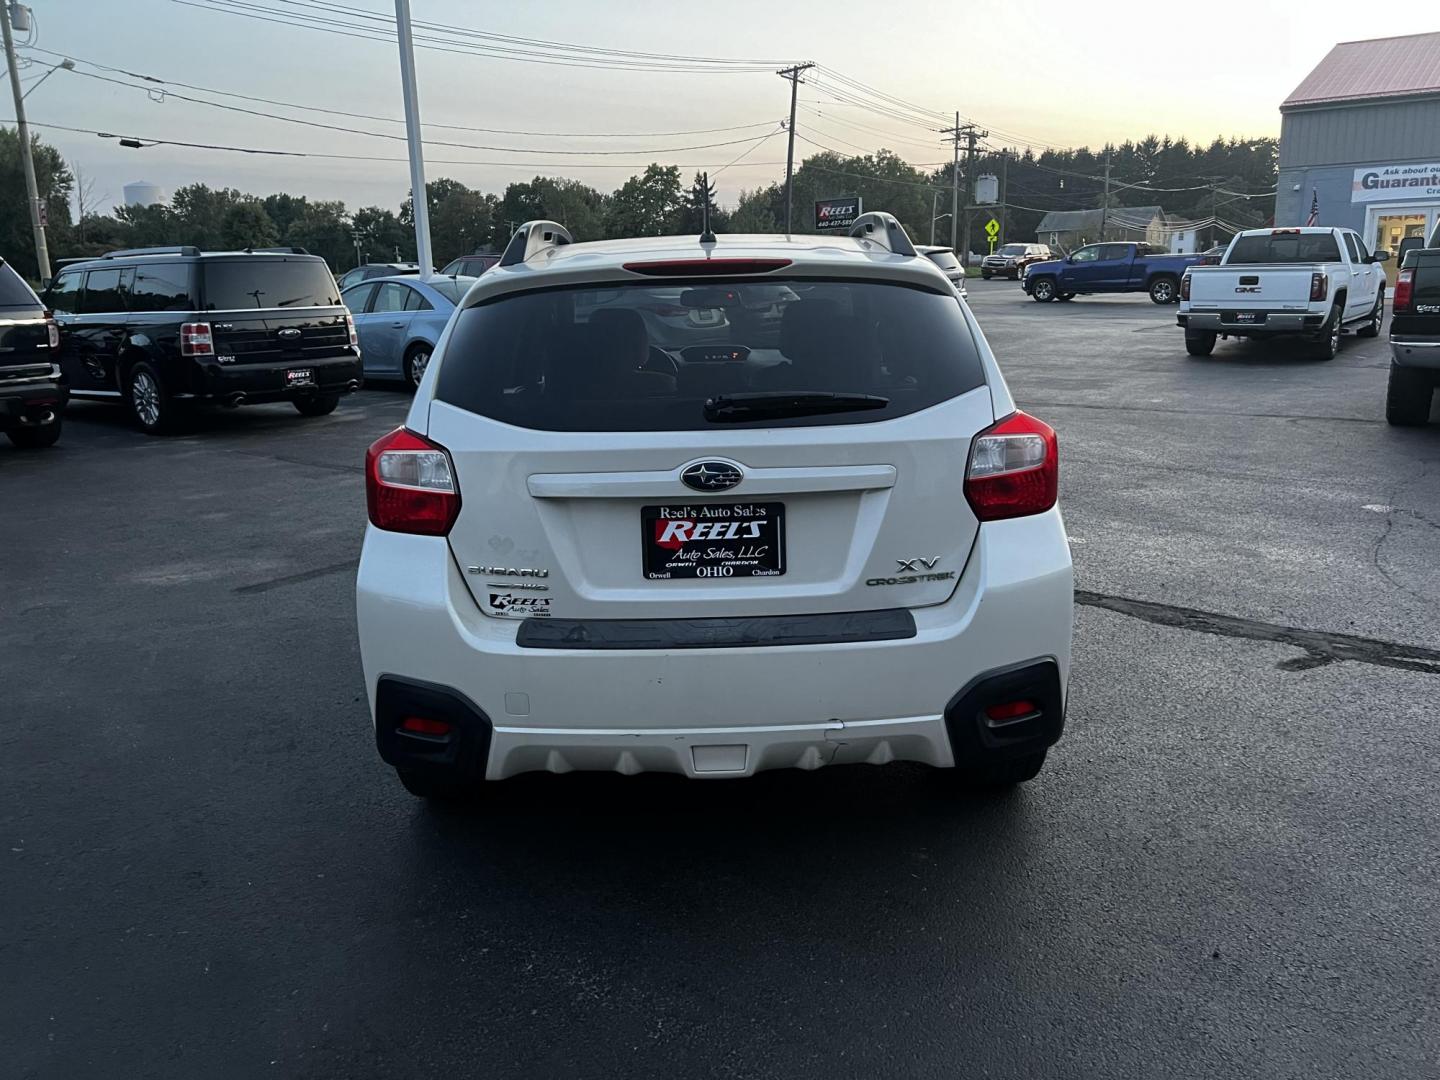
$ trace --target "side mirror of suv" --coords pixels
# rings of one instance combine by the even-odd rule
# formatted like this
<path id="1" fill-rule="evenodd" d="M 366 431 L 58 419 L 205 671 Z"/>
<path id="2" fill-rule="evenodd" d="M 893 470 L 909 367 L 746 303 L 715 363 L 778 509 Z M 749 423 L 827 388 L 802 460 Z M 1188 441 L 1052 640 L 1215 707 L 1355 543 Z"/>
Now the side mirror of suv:
<path id="1" fill-rule="evenodd" d="M 1370 261 L 1377 263 L 1382 263 L 1390 261 L 1392 253 L 1388 250 L 1380 250 L 1373 254 Z"/>

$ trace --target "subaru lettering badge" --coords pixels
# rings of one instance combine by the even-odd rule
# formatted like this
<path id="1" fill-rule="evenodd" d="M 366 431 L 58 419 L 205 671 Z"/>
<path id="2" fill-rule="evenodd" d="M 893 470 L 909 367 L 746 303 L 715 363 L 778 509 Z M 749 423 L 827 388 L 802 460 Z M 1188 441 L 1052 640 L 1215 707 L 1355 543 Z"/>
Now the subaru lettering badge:
<path id="1" fill-rule="evenodd" d="M 683 483 L 695 490 L 707 492 L 728 490 L 741 482 L 743 475 L 738 466 L 722 461 L 703 461 L 689 466 L 682 471 L 681 478 Z"/>

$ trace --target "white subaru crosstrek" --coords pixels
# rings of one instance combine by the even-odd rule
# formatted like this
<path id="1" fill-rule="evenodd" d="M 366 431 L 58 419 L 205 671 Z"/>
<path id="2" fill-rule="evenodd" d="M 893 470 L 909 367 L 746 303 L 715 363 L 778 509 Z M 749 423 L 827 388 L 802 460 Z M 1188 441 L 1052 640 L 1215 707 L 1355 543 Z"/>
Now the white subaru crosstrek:
<path id="1" fill-rule="evenodd" d="M 438 344 L 404 426 L 376 441 L 366 456 L 369 523 L 357 580 L 359 642 L 379 753 L 413 794 L 448 799 L 525 771 L 663 771 L 710 779 L 843 763 L 925 762 L 978 785 L 1008 785 L 1035 777 L 1063 726 L 1072 632 L 1072 567 L 1057 498 L 1058 464 L 1054 430 L 1016 408 L 978 325 L 943 273 L 916 251 L 892 215 L 870 213 L 846 236 L 663 237 L 576 244 L 555 222 L 528 222 L 458 307 Z"/>

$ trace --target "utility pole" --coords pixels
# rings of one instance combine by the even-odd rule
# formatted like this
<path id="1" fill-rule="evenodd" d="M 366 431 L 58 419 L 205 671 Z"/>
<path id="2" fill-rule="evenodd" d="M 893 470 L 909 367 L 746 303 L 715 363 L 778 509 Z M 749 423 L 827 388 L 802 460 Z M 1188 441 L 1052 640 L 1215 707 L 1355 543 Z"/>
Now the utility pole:
<path id="1" fill-rule="evenodd" d="M 396 18 L 412 190 L 412 214 L 416 237 L 417 259 L 421 280 L 429 277 L 432 272 L 431 239 L 428 215 L 428 196 L 425 178 L 422 137 L 415 72 L 413 41 L 409 0 L 395 0 Z"/>
<path id="2" fill-rule="evenodd" d="M 1099 235 L 1098 239 L 1102 242 L 1106 239 L 1105 230 L 1108 218 L 1108 208 L 1111 186 L 1111 167 L 1110 156 L 1107 152 L 1104 168 L 1104 193 L 1102 202 Z"/>
<path id="3" fill-rule="evenodd" d="M 970 243 L 970 217 L 968 206 L 974 182 L 974 163 L 977 139 L 989 136 L 988 130 L 980 130 L 972 123 L 960 124 L 960 114 L 956 111 L 955 127 L 940 132 L 951 138 L 954 148 L 952 168 L 952 211 L 951 246 L 960 260 L 962 267 L 967 267 Z M 961 234 L 960 246 L 956 248 L 956 236 L 960 213 L 959 198 L 959 149 L 962 138 L 967 142 L 967 164 L 966 173 L 967 195 L 967 209 Z"/>
<path id="4" fill-rule="evenodd" d="M 936 219 L 938 211 L 938 203 L 939 191 L 932 192 L 932 214 L 930 222 L 930 226 L 929 245 L 934 246 Z"/>
<path id="5" fill-rule="evenodd" d="M 785 222 L 785 231 L 788 236 L 792 231 L 793 197 L 792 199 L 796 112 L 798 85 L 803 81 L 800 77 L 803 72 L 815 66 L 814 62 L 807 62 L 778 70 L 778 74 L 792 83 L 788 129 L 788 145 L 785 190 L 786 205 Z"/>
<path id="6" fill-rule="evenodd" d="M 3 27 L 3 37 L 15 107 L 18 137 L 26 185 L 39 279 L 42 285 L 48 284 L 51 274 L 44 220 L 34 166 L 30 135 L 23 104 L 23 97 L 12 32 L 12 20 L 21 6 L 11 0 L 0 15 L 0 23 Z"/>
<path id="7" fill-rule="evenodd" d="M 1008 154 L 1007 150 L 1002 150 L 1000 155 L 1001 161 L 1001 171 L 999 192 L 1000 204 L 1000 222 L 999 243 L 1003 246 L 1007 239 L 1006 227 L 1007 223 L 1007 176 Z"/>

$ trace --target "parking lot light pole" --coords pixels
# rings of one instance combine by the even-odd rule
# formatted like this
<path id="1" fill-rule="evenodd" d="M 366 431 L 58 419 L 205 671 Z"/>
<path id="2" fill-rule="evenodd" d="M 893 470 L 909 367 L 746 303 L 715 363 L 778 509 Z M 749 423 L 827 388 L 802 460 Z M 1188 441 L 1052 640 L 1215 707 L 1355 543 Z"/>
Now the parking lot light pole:
<path id="1" fill-rule="evenodd" d="M 422 137 L 417 93 L 409 0 L 395 0 L 396 18 L 411 178 L 412 209 L 420 277 L 424 279 L 432 273 L 431 239 L 428 215 L 428 197 L 425 178 Z"/>
<path id="2" fill-rule="evenodd" d="M 29 130 L 24 109 L 23 95 L 15 53 L 11 22 L 18 4 L 6 3 L 6 9 L 0 16 L 0 21 L 14 99 L 18 137 L 27 192 L 39 279 L 42 284 L 47 284 L 51 275 L 47 241 L 41 203 L 35 171 Z"/>

